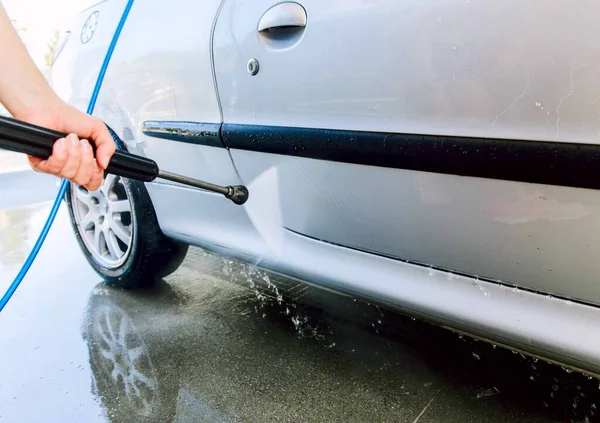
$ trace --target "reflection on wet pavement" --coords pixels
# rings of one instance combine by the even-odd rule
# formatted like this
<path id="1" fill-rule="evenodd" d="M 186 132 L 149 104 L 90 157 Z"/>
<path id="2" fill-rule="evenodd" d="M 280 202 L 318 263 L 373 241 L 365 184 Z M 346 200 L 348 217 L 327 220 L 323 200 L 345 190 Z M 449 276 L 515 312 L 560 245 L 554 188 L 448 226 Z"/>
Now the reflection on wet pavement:
<path id="1" fill-rule="evenodd" d="M 21 295 L 1 314 L 0 328 L 0 419 L 8 421 L 218 422 L 524 422 L 595 421 L 599 391 L 598 380 L 441 329 L 351 297 L 341 295 L 192 248 L 180 270 L 151 290 L 123 291 L 104 286 L 86 264 L 73 238 L 64 211 L 59 218 Z M 14 210 L 3 217 L 17 223 L 24 211 Z M 11 254 L 12 244 L 2 249 L 2 256 Z M 5 272 L 1 273 L 0 288 L 5 286 Z"/>
<path id="2" fill-rule="evenodd" d="M 48 214 L 47 207 L 45 204 L 41 204 L 19 209 L 19 213 L 9 209 L 0 209 L 0 271 L 14 265 L 21 265 L 27 257 L 31 249 Z"/>
<path id="3" fill-rule="evenodd" d="M 85 326 L 93 364 L 99 367 L 95 373 L 98 393 L 116 421 L 122 421 L 133 410 L 161 421 L 236 421 L 396 421 L 405 422 L 528 421 L 563 421 L 567 417 L 593 418 L 594 407 L 586 395 L 591 389 L 595 399 L 598 384 L 581 375 L 575 377 L 559 368 L 418 322 L 356 299 L 336 294 L 194 249 L 190 253 L 183 267 L 168 283 L 140 295 L 110 290 L 100 286 L 91 298 L 89 318 Z M 127 352 L 117 353 L 116 340 L 131 343 Z"/>

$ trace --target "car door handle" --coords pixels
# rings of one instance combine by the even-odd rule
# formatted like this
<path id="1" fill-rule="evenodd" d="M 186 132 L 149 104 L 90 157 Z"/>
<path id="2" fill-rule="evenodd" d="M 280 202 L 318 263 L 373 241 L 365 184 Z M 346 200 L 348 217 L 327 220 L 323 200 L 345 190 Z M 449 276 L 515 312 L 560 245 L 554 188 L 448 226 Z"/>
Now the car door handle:
<path id="1" fill-rule="evenodd" d="M 264 33 L 275 30 L 293 28 L 302 29 L 306 26 L 307 20 L 306 10 L 300 4 L 293 2 L 282 2 L 268 9 L 261 18 L 258 25 L 258 31 Z"/>

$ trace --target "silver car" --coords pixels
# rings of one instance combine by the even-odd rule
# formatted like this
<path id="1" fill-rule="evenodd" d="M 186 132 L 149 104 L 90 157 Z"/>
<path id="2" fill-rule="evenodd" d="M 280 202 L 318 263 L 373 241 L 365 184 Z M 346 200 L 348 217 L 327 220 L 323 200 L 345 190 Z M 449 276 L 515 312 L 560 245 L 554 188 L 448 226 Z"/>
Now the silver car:
<path id="1" fill-rule="evenodd" d="M 115 132 L 119 148 L 156 160 L 160 168 L 223 185 L 245 184 L 251 195 L 241 207 L 219 195 L 161 180 L 145 183 L 108 175 L 97 193 L 72 185 L 66 197 L 76 234 L 91 265 L 111 285 L 130 288 L 146 286 L 176 270 L 190 245 L 200 246 L 337 291 L 366 298 L 444 327 L 591 374 L 600 374 L 600 283 L 600 144 L 600 34 L 598 2 L 445 0 L 304 0 L 297 2 L 266 0 L 143 1 L 105 0 L 81 12 L 64 36 L 53 69 L 54 87 L 67 102 L 85 110 L 116 28 L 123 23 L 94 111 Z"/>

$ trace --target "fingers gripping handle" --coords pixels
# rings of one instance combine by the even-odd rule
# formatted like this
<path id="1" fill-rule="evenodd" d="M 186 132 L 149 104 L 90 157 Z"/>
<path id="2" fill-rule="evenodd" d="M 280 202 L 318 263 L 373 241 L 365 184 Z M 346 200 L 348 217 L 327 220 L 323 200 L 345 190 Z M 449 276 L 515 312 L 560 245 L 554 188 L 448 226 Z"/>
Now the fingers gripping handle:
<path id="1" fill-rule="evenodd" d="M 68 136 L 66 134 L 6 117 L 0 116 L 0 147 L 10 150 L 26 154 L 43 159 L 46 159 L 52 155 L 53 147 L 56 140 Z M 118 149 L 113 155 L 107 168 L 106 173 L 147 182 L 153 181 L 159 175 L 159 169 L 157 163 L 150 159 L 132 154 Z M 95 156 L 96 148 L 93 142 L 90 142 Z M 110 131 L 114 138 L 114 133 Z"/>

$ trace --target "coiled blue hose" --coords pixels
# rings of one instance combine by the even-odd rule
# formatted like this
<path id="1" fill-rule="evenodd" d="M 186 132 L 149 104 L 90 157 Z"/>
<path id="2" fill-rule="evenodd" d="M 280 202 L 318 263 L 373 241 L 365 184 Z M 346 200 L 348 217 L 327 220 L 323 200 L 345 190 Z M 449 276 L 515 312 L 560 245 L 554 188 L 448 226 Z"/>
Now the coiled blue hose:
<path id="1" fill-rule="evenodd" d="M 47 220 L 31 252 L 20 271 L 4 295 L 0 300 L 0 312 L 2 311 L 24 278 L 35 259 L 55 219 L 62 200 L 65 195 L 69 182 L 68 180 L 62 180 L 59 191 Z M 104 59 L 86 112 L 91 115 L 93 113 L 100 89 L 107 69 L 115 47 L 121 32 L 134 1 L 135 0 L 128 0 L 127 4 L 116 29 Z"/>

